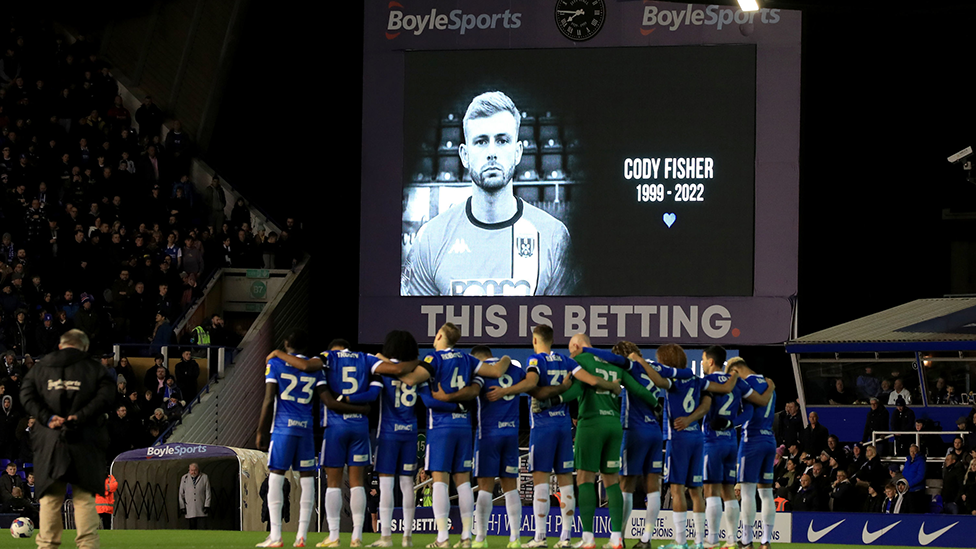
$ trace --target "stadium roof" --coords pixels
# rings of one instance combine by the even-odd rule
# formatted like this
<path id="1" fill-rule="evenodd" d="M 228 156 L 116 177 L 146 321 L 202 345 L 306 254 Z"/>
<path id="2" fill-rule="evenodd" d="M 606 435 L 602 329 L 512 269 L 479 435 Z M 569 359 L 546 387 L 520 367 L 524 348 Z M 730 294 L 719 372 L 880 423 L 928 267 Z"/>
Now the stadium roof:
<path id="1" fill-rule="evenodd" d="M 836 352 L 926 351 L 945 350 L 976 350 L 976 297 L 949 297 L 933 299 L 921 299 L 788 341 L 785 349 L 791 353 Z"/>

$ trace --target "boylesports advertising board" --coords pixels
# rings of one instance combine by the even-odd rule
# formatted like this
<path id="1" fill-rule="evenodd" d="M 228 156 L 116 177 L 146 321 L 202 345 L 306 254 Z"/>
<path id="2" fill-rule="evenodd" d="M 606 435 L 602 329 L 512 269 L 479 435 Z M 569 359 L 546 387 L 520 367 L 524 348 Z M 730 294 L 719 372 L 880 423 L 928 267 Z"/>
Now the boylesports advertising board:
<path id="1" fill-rule="evenodd" d="M 408 329 L 423 341 L 447 320 L 459 325 L 465 340 L 494 344 L 525 344 L 534 324 L 551 323 L 559 340 L 584 330 L 600 345 L 625 338 L 645 345 L 665 343 L 742 345 L 781 342 L 790 337 L 791 297 L 796 294 L 801 14 L 774 8 L 748 13 L 731 6 L 581 0 L 566 2 L 465 0 L 367 2 L 365 13 L 360 341 L 378 344 L 390 329 Z M 559 32 L 585 15 L 587 24 L 603 22 L 595 37 L 574 42 Z"/>

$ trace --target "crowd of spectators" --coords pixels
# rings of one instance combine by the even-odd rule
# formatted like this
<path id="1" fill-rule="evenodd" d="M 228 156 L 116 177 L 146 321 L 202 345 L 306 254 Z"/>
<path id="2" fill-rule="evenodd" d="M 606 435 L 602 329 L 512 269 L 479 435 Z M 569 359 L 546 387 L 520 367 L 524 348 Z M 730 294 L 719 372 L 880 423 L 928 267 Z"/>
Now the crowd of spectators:
<path id="1" fill-rule="evenodd" d="M 954 514 L 976 514 L 976 407 L 958 419 L 956 428 L 966 434 L 954 437 L 948 448 L 940 435 L 901 435 L 880 441 L 875 445 L 858 442 L 844 444 L 823 425 L 815 411 L 810 411 L 805 428 L 796 402 L 788 402 L 775 425 L 779 444 L 774 487 L 781 510 L 904 513 L 926 513 L 938 511 Z M 873 431 L 938 431 L 942 428 L 925 418 L 917 418 L 900 393 L 894 400 L 894 410 L 890 412 L 879 396 L 869 397 L 871 408 L 866 420 L 863 441 L 869 442 Z M 941 488 L 934 498 L 926 489 L 926 477 L 942 479 Z M 942 460 L 941 467 L 927 466 L 927 458 Z M 881 460 L 893 454 L 903 456 Z M 843 392 L 842 386 L 837 385 L 838 392 Z"/>
<path id="2" fill-rule="evenodd" d="M 43 354 L 56 346 L 56 336 L 74 326 L 88 333 L 94 350 L 103 350 L 111 342 L 168 342 L 170 325 L 199 294 L 208 273 L 219 267 L 291 268 L 297 259 L 297 228 L 293 219 L 279 235 L 254 227 L 248 206 L 240 199 L 228 212 L 227 196 L 216 175 L 200 193 L 189 176 L 194 144 L 177 119 L 163 139 L 164 112 L 148 96 L 133 114 L 124 105 L 114 76 L 86 39 L 69 45 L 63 36 L 15 26 L 0 41 L 6 54 L 0 67 L 0 180 L 4 193 L 0 208 L 0 352 L 10 348 L 18 356 Z"/>
<path id="3" fill-rule="evenodd" d="M 194 142 L 177 119 L 165 133 L 166 113 L 148 95 L 134 113 L 127 109 L 110 66 L 97 57 L 97 47 L 82 36 L 72 43 L 63 35 L 40 27 L 0 18 L 0 227 L 0 395 L 0 459 L 31 464 L 29 437 L 34 420 L 24 414 L 18 399 L 21 379 L 39 357 L 56 349 L 61 335 L 74 327 L 89 335 L 92 352 L 101 354 L 117 343 L 151 344 L 151 349 L 175 343 L 174 322 L 201 294 L 204 282 L 219 267 L 260 268 L 294 268 L 300 256 L 300 226 L 290 217 L 279 234 L 255 226 L 245 200 L 230 198 L 216 174 L 197 188 L 190 176 Z M 150 369 L 145 379 L 136 380 L 124 357 L 119 365 L 105 364 L 119 383 L 118 407 L 110 419 L 115 453 L 150 443 L 182 414 L 186 400 L 196 396 L 196 362 L 186 354 L 172 374 L 165 366 Z M 209 324 L 210 344 L 221 345 L 219 316 Z"/>

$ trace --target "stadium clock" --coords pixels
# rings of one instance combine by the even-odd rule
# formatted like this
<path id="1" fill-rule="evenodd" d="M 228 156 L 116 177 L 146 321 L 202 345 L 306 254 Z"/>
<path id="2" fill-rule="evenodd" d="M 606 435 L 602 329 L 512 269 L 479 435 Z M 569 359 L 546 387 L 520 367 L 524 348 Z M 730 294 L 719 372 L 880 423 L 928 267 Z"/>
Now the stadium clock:
<path id="1" fill-rule="evenodd" d="M 560 31 L 565 37 L 575 41 L 585 41 L 595 36 L 603 26 L 606 15 L 605 0 L 556 0 L 554 13 L 556 24 Z"/>

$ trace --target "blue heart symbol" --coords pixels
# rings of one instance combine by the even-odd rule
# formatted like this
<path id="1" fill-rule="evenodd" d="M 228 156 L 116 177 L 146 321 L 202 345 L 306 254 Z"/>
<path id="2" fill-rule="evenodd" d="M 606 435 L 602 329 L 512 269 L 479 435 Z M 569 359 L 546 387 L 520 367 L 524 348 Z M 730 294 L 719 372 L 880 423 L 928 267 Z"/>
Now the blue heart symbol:
<path id="1" fill-rule="evenodd" d="M 662 218 L 664 222 L 669 228 L 675 223 L 676 219 L 676 213 L 664 213 Z"/>

